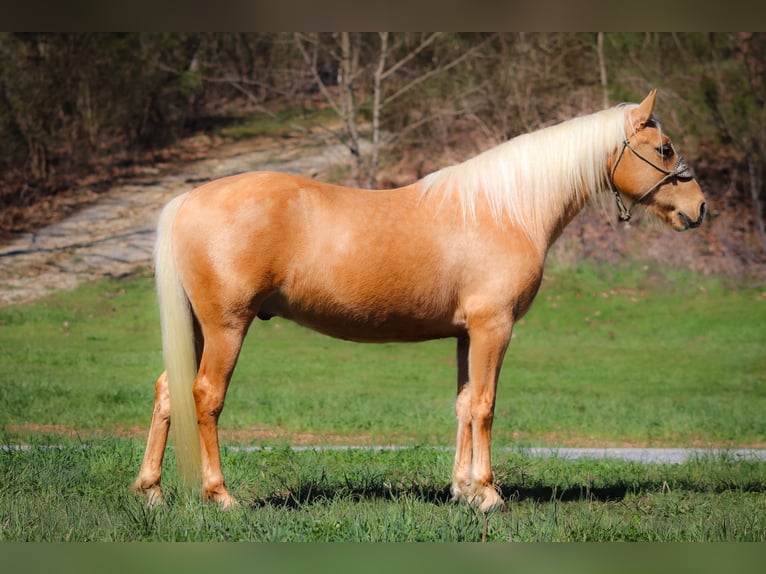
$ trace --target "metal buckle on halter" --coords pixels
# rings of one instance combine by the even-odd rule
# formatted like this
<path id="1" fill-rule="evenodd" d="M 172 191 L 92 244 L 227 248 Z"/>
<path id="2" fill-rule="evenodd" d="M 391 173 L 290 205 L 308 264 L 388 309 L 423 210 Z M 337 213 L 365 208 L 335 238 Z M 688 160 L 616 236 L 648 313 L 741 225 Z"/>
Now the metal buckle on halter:
<path id="1" fill-rule="evenodd" d="M 675 179 L 693 179 L 693 174 L 691 168 L 683 161 L 683 157 L 679 154 L 676 164 L 672 170 L 668 170 L 656 164 L 641 154 L 630 145 L 629 140 L 627 137 L 624 141 L 618 157 L 613 166 L 610 178 L 610 186 L 615 196 L 617 205 L 620 212 L 618 216 L 619 221 L 624 222 L 630 221 L 632 216 L 631 210 L 634 206 L 642 203 L 646 198 L 663 185 L 669 181 Z M 650 165 L 665 175 L 664 177 L 646 191 L 628 208 L 625 205 L 614 181 L 614 176 L 618 165 L 621 160 L 626 148 L 631 150 L 636 156 Z"/>

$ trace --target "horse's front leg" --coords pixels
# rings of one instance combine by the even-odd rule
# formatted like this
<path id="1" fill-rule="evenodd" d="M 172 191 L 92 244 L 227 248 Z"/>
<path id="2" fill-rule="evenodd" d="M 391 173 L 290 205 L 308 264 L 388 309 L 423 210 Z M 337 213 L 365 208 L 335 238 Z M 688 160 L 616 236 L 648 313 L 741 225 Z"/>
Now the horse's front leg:
<path id="1" fill-rule="evenodd" d="M 470 338 L 468 366 L 469 380 L 468 386 L 470 401 L 470 420 L 472 447 L 470 482 L 466 499 L 485 513 L 497 507 L 504 507 L 504 503 L 493 483 L 493 476 L 491 468 L 491 434 L 494 412 L 497 383 L 503 358 L 511 337 L 512 321 L 494 316 L 469 327 Z"/>
<path id="2" fill-rule="evenodd" d="M 133 489 L 137 494 L 145 495 L 150 505 L 157 504 L 163 502 L 160 484 L 163 459 L 167 441 L 170 424 L 170 408 L 167 376 L 164 370 L 155 383 L 155 397 L 153 413 L 144 456 L 138 476 L 133 485 Z"/>

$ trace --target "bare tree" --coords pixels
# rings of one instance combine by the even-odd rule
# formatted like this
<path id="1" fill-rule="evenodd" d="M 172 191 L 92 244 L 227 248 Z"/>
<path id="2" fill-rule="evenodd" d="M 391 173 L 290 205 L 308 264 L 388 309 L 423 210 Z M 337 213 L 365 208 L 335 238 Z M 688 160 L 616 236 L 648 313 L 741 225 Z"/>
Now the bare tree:
<path id="1" fill-rule="evenodd" d="M 476 83 L 478 97 L 467 99 L 462 112 L 478 126 L 486 139 L 493 143 L 504 141 L 521 133 L 525 133 L 587 111 L 592 111 L 592 99 L 597 93 L 598 75 L 593 73 L 593 35 L 557 34 L 533 34 L 521 32 L 498 35 L 494 50 L 489 51 L 478 63 L 478 67 L 473 76 L 484 80 Z"/>
<path id="2" fill-rule="evenodd" d="M 380 32 L 380 51 L 377 65 L 373 77 L 373 98 L 372 121 L 372 151 L 370 163 L 370 168 L 367 181 L 367 187 L 373 187 L 378 169 L 381 141 L 381 120 L 382 98 L 382 84 L 386 67 L 386 60 L 388 56 L 388 32 Z"/>
<path id="3" fill-rule="evenodd" d="M 320 52 L 322 45 L 320 33 L 309 34 L 295 33 L 295 42 L 316 85 L 326 101 L 341 120 L 343 128 L 340 133 L 328 130 L 333 136 L 346 146 L 354 159 L 352 166 L 354 179 L 357 183 L 361 182 L 363 163 L 361 150 L 362 146 L 358 127 L 357 98 L 355 94 L 355 81 L 358 75 L 358 60 L 359 46 L 352 42 L 351 34 L 345 31 L 335 35 L 339 50 L 333 50 L 331 54 L 338 68 L 338 80 L 339 90 L 331 90 L 320 72 Z"/>
<path id="4" fill-rule="evenodd" d="M 754 225 L 763 251 L 766 252 L 766 227 L 764 209 L 764 172 L 766 164 L 766 83 L 763 78 L 766 71 L 762 56 L 766 43 L 766 37 L 762 34 L 740 33 L 730 37 L 708 36 L 710 44 L 710 68 L 712 72 L 712 81 L 704 82 L 705 100 L 712 114 L 721 139 L 737 151 L 746 167 L 747 176 L 744 182 L 751 200 Z M 738 64 L 732 71 L 731 58 L 724 59 L 720 52 L 731 48 Z"/>
<path id="5" fill-rule="evenodd" d="M 381 150 L 432 117 L 426 116 L 395 133 L 385 133 L 383 126 L 384 113 L 407 94 L 437 76 L 451 70 L 474 57 L 491 40 L 491 36 L 483 39 L 457 55 L 449 53 L 431 60 L 429 66 L 423 70 L 425 59 L 417 61 L 424 52 L 435 48 L 444 34 L 438 32 L 420 35 L 412 42 L 412 36 L 401 35 L 392 42 L 392 33 L 382 32 L 373 35 L 342 33 L 334 35 L 336 45 L 327 52 L 339 70 L 337 88 L 332 90 L 320 73 L 321 38 L 319 34 L 295 34 L 296 44 L 321 94 L 341 120 L 342 130 L 334 132 L 335 137 L 345 145 L 353 157 L 353 177 L 358 186 L 375 187 L 379 168 Z M 370 124 L 359 122 L 363 111 L 370 114 Z"/>

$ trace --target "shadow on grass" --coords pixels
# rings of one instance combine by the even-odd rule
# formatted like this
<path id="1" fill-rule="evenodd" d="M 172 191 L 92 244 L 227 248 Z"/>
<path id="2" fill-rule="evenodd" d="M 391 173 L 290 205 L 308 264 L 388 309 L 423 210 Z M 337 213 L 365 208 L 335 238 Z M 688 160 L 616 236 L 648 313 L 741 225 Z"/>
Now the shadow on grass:
<path id="1" fill-rule="evenodd" d="M 617 482 L 611 485 L 600 487 L 577 485 L 567 487 L 542 485 L 534 486 L 500 485 L 500 492 L 506 502 L 534 501 L 539 503 L 588 501 L 593 502 L 619 502 L 630 496 L 645 493 L 657 493 L 674 491 L 722 493 L 728 491 L 766 493 L 766 484 L 758 480 L 735 484 L 719 484 L 703 486 L 692 481 L 673 481 L 670 487 L 667 482 L 649 481 L 637 482 Z M 446 504 L 454 501 L 448 485 L 414 484 L 404 486 L 392 486 L 380 480 L 361 484 L 332 485 L 321 481 L 309 481 L 292 488 L 286 487 L 282 492 L 264 497 L 255 497 L 249 504 L 253 507 L 269 506 L 295 508 L 339 499 L 359 501 L 411 499 L 430 504 Z"/>
<path id="2" fill-rule="evenodd" d="M 286 489 L 281 493 L 251 500 L 249 506 L 256 507 L 271 506 L 287 508 L 297 508 L 339 499 L 359 501 L 411 499 L 428 504 L 446 504 L 454 502 L 449 486 L 421 485 L 413 485 L 405 487 L 392 487 L 384 485 L 332 486 L 309 481 L 295 488 Z M 618 484 L 598 488 L 576 487 L 563 488 L 556 486 L 519 487 L 514 485 L 505 485 L 500 487 L 502 498 L 509 503 L 532 500 L 536 502 L 545 503 L 553 501 L 566 502 L 586 501 L 599 502 L 618 502 L 630 495 L 649 491 L 660 492 L 663 487 L 654 483 L 644 484 Z"/>

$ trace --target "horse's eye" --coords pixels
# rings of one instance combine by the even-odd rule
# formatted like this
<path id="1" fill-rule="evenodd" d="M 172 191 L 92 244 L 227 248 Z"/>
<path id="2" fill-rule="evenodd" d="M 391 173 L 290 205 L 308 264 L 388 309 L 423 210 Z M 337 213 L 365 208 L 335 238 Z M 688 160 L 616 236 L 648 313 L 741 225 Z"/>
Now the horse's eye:
<path id="1" fill-rule="evenodd" d="M 656 149 L 657 153 L 662 157 L 666 159 L 671 157 L 675 154 L 671 143 L 668 142 L 657 148 Z"/>

